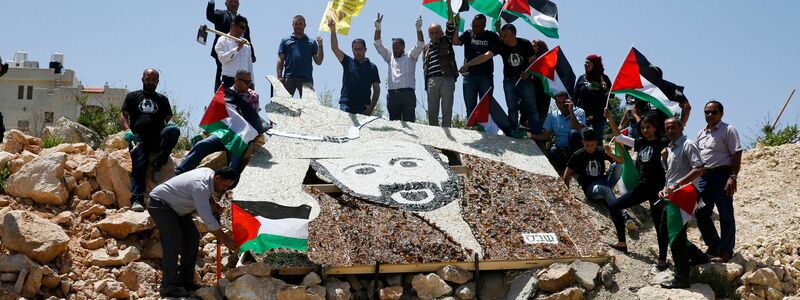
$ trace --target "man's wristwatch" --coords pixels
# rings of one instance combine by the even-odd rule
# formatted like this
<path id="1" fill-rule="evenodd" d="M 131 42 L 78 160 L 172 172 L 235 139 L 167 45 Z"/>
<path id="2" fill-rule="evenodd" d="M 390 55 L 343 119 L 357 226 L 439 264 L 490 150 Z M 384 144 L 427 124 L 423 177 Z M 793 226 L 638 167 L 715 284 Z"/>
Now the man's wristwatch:
<path id="1" fill-rule="evenodd" d="M 735 174 L 731 174 L 729 178 L 734 179 L 732 180 L 736 181 L 738 180 L 738 176 Z"/>

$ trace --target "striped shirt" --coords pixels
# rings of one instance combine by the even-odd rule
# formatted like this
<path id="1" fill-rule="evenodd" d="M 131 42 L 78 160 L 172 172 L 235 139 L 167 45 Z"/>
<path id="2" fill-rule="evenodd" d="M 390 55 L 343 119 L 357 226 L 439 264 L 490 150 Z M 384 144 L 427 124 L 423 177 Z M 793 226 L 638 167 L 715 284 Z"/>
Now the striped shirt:
<path id="1" fill-rule="evenodd" d="M 452 37 L 455 33 L 455 29 L 453 24 L 447 22 L 445 34 L 439 41 L 435 43 L 431 42 L 428 47 L 427 59 L 428 63 L 428 68 L 427 72 L 426 77 L 439 77 L 444 76 L 439 58 L 439 44 L 442 43 L 448 43 L 448 44 L 452 42 Z"/>
<path id="2" fill-rule="evenodd" d="M 412 49 L 399 57 L 395 57 L 383 44 L 381 39 L 374 41 L 376 50 L 389 65 L 389 70 L 388 89 L 393 90 L 407 88 L 413 89 L 416 83 L 415 76 L 416 64 L 424 46 L 423 42 L 418 41 Z"/>

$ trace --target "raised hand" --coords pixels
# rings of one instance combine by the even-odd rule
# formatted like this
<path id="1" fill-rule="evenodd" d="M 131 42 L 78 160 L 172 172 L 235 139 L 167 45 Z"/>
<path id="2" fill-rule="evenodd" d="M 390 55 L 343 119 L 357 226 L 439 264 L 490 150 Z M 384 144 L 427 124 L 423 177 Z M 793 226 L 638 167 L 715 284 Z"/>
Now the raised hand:
<path id="1" fill-rule="evenodd" d="M 420 15 L 417 19 L 415 23 L 416 31 L 421 31 L 422 29 L 423 22 L 422 20 L 422 16 Z"/>
<path id="2" fill-rule="evenodd" d="M 375 28 L 377 31 L 381 31 L 381 27 L 382 21 L 384 16 L 379 13 L 378 12 L 375 22 L 374 21 Z"/>
<path id="3" fill-rule="evenodd" d="M 336 28 L 336 21 L 332 18 L 328 17 L 327 19 L 328 19 L 327 25 L 331 32 L 335 32 Z"/>

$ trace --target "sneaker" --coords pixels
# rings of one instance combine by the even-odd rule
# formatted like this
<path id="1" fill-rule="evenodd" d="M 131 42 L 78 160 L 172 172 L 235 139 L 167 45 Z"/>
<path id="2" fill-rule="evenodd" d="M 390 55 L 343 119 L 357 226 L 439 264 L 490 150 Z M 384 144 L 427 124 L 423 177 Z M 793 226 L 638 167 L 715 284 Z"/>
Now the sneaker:
<path id="1" fill-rule="evenodd" d="M 629 219 L 625 221 L 625 226 L 628 232 L 629 231 L 633 231 L 637 229 L 638 229 L 638 227 L 636 223 L 633 219 Z"/>
<path id="2" fill-rule="evenodd" d="M 131 210 L 135 212 L 144 212 L 145 209 L 143 205 L 138 201 L 134 201 L 131 206 Z"/>

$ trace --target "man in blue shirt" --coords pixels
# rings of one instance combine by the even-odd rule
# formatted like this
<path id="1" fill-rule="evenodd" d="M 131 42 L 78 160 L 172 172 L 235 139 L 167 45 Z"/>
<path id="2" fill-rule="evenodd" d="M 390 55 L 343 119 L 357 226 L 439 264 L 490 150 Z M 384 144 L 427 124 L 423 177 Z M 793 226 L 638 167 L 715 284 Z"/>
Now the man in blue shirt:
<path id="1" fill-rule="evenodd" d="M 302 86 L 307 83 L 313 87 L 313 73 L 312 58 L 317 65 L 321 65 L 323 61 L 322 38 L 318 36 L 316 41 L 311 41 L 304 32 L 306 25 L 305 18 L 301 15 L 297 15 L 292 19 L 293 34 L 281 41 L 278 51 L 277 74 L 278 79 L 282 82 L 289 93 L 294 95 L 295 91 L 299 90 L 302 97 Z"/>
<path id="2" fill-rule="evenodd" d="M 380 81 L 377 68 L 369 59 L 365 57 L 366 51 L 366 42 L 362 39 L 355 39 L 352 43 L 353 58 L 347 55 L 338 47 L 338 39 L 336 33 L 336 24 L 335 20 L 328 18 L 328 24 L 331 34 L 331 48 L 337 59 L 342 64 L 343 70 L 341 96 L 339 102 L 341 110 L 355 114 L 371 115 L 378 101 L 380 94 Z"/>
<path id="3" fill-rule="evenodd" d="M 549 112 L 545 120 L 542 134 L 534 135 L 533 139 L 538 142 L 545 142 L 551 139 L 555 134 L 555 143 L 549 150 L 547 155 L 552 165 L 556 168 L 559 173 L 566 165 L 567 161 L 575 151 L 581 148 L 581 134 L 586 123 L 586 119 L 584 110 L 578 107 L 574 106 L 569 97 L 567 92 L 561 91 L 555 95 L 557 111 Z"/>

